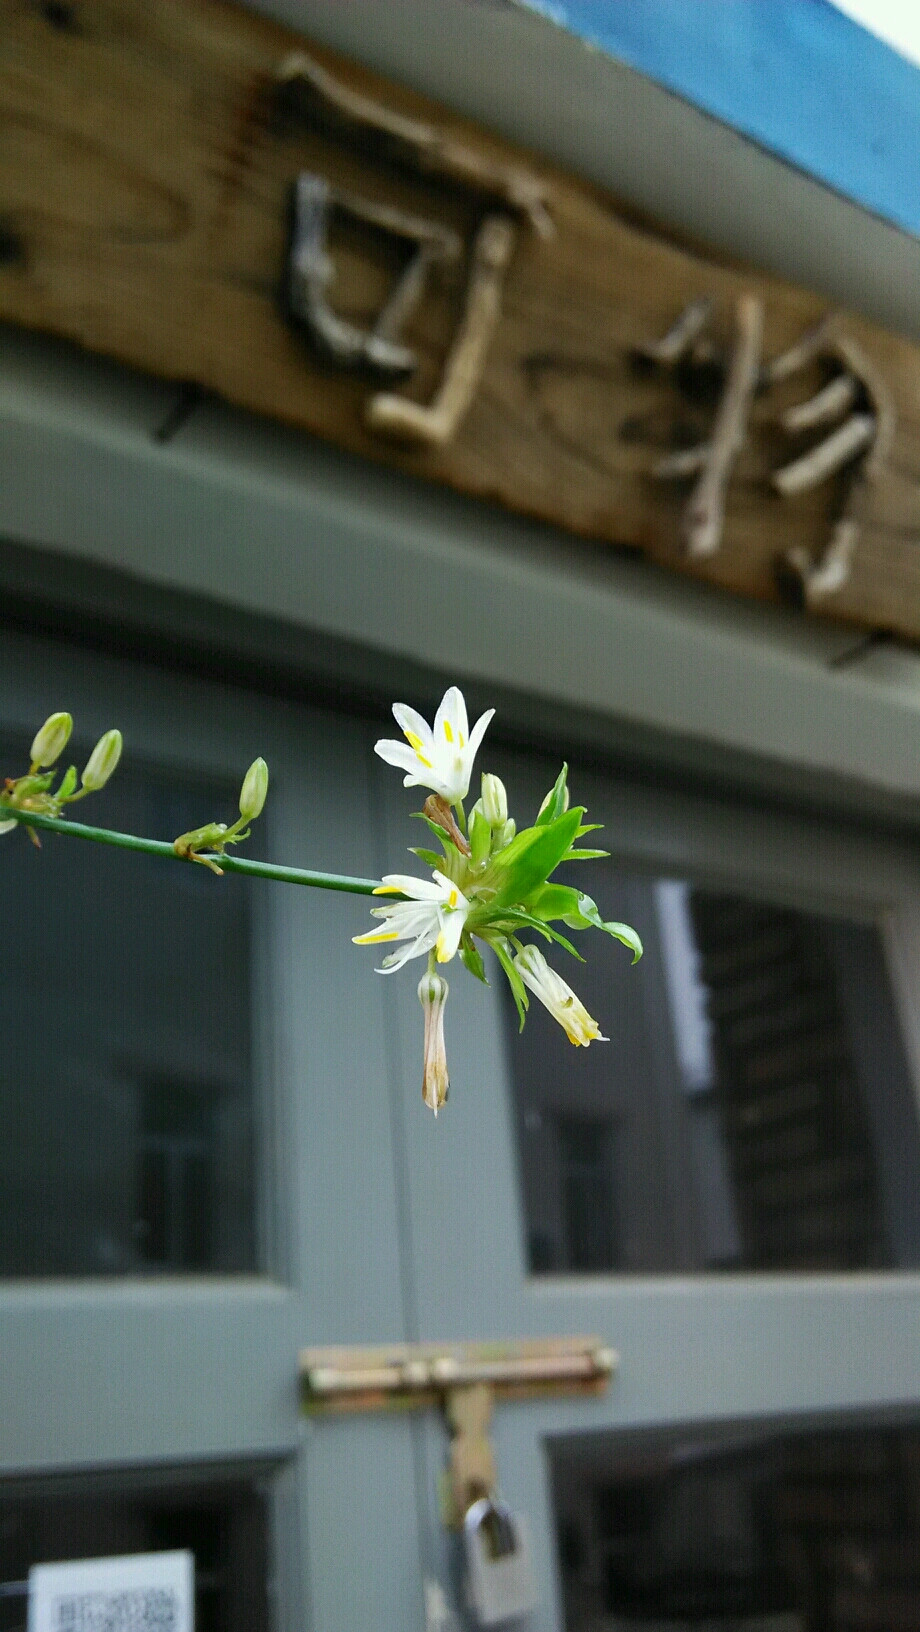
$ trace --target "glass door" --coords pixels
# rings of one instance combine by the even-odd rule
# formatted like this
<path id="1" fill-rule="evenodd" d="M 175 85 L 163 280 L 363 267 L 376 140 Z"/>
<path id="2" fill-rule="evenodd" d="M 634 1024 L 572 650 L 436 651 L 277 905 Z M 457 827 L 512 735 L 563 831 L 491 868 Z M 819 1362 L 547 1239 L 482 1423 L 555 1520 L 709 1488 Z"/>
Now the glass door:
<path id="1" fill-rule="evenodd" d="M 446 1014 L 451 1100 L 437 1122 L 419 1106 L 420 1024 L 413 980 L 391 979 L 408 1068 L 402 1123 L 417 1336 L 426 1341 L 596 1334 L 620 1353 L 619 1370 L 602 1400 L 508 1405 L 496 1411 L 495 1438 L 503 1494 L 530 1519 L 542 1595 L 535 1629 L 700 1625 L 850 1626 L 844 1611 L 911 1551 L 920 1531 L 901 1501 L 916 1465 L 916 1357 L 920 1326 L 920 1135 L 917 1112 L 920 867 L 908 847 L 854 828 L 605 779 L 572 767 L 569 783 L 613 854 L 577 876 L 608 916 L 633 922 L 647 949 L 636 969 L 616 943 L 589 945 L 588 963 L 563 969 L 612 1041 L 577 1051 L 534 1002 L 522 1038 L 499 977 L 488 991 L 456 971 Z M 510 808 L 531 820 L 559 765 L 483 754 L 508 782 Z M 880 1504 L 900 1513 L 852 1566 L 869 1467 L 894 1470 Z M 425 1428 L 430 1553 L 446 1576 L 457 1567 L 432 1505 L 444 1434 Z M 388 867 L 399 867 L 411 800 L 390 779 L 387 794 Z"/>
<path id="2" fill-rule="evenodd" d="M 39 851 L 18 831 L 2 838 L 0 881 L 5 938 L 0 1079 L 4 1132 L 0 1155 L 0 1628 L 25 1625 L 23 1584 L 32 1563 L 188 1546 L 195 1553 L 199 1628 L 400 1629 L 423 1618 L 411 1427 L 362 1417 L 311 1433 L 299 1413 L 298 1352 L 305 1343 L 374 1343 L 407 1337 L 392 1118 L 393 1044 L 386 993 L 351 945 L 367 914 L 364 900 L 247 881 L 46 834 Z M 113 722 L 124 732 L 125 754 L 114 780 L 74 816 L 167 839 L 208 819 L 233 820 L 242 774 L 257 752 L 270 764 L 271 794 L 247 853 L 369 877 L 380 872 L 379 823 L 369 781 L 375 732 L 369 723 L 257 698 L 233 687 L 11 635 L 5 635 L 0 740 L 4 774 L 20 773 L 36 726 L 54 708 L 72 711 L 77 762 Z"/>

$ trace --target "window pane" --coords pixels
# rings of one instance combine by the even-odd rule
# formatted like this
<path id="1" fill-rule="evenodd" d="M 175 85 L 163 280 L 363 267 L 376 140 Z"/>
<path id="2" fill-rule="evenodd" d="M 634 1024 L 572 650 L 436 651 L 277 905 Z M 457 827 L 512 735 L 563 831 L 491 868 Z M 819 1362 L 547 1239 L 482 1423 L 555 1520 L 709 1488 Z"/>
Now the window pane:
<path id="1" fill-rule="evenodd" d="M 137 1480 L 107 1487 L 100 1482 L 59 1481 L 49 1490 L 9 1487 L 0 1491 L 0 1632 L 25 1632 L 27 1574 L 31 1565 L 159 1551 L 191 1550 L 195 1561 L 195 1632 L 268 1632 L 268 1520 L 266 1495 L 257 1483 L 217 1479 L 204 1483 L 148 1484 Z"/>
<path id="2" fill-rule="evenodd" d="M 566 1632 L 788 1632 L 913 1627 L 920 1624 L 920 1527 L 916 1499 L 920 1429 L 837 1424 L 807 1431 L 771 1433 L 762 1429 L 591 1436 L 552 1442 L 550 1454 Z"/>
<path id="3" fill-rule="evenodd" d="M 646 955 L 634 969 L 618 944 L 594 938 L 588 962 L 565 971 L 612 1043 L 575 1051 L 540 1004 L 533 1002 L 522 1037 L 507 995 L 508 1059 L 514 1087 L 530 1269 L 532 1273 L 856 1269 L 920 1265 L 920 1149 L 914 1093 L 893 1005 L 880 935 L 874 927 L 695 886 L 690 881 L 623 876 L 610 862 L 595 870 L 593 887 L 609 915 L 634 923 L 643 937 Z"/>
<path id="4" fill-rule="evenodd" d="M 21 830 L 0 839 L 0 912 L 7 931 L 7 954 L 0 996 L 0 1092 L 4 1133 L 0 1146 L 0 1274 L 7 1277 L 249 1271 L 255 1268 L 255 1118 L 251 1061 L 251 904 L 248 880 L 215 878 L 208 870 L 46 834 L 38 851 Z M 239 786 L 203 777 L 191 781 L 136 762 L 124 766 L 92 803 L 92 822 L 166 839 L 235 809 Z M 22 743 L 0 739 L 1 764 L 15 766 L 22 758 Z M 73 757 L 82 764 L 91 745 L 79 744 Z"/>

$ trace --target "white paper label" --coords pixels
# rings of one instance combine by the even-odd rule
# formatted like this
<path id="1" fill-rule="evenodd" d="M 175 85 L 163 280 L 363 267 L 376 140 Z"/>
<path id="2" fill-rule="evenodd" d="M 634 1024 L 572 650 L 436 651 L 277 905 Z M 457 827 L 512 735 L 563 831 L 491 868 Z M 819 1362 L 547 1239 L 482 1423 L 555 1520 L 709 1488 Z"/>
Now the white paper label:
<path id="1" fill-rule="evenodd" d="M 173 1551 L 34 1566 L 29 1573 L 28 1632 L 194 1632 L 194 1558 L 190 1551 Z"/>

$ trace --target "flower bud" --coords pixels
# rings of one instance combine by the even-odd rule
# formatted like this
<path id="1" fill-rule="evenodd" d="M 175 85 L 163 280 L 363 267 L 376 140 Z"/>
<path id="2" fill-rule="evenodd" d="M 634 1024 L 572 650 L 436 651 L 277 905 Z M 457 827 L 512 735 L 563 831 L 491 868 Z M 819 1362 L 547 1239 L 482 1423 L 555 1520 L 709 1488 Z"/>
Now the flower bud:
<path id="1" fill-rule="evenodd" d="M 72 716 L 65 712 L 57 712 L 48 717 L 34 738 L 31 750 L 31 760 L 33 767 L 51 767 L 61 754 L 69 739 L 72 729 Z"/>
<path id="2" fill-rule="evenodd" d="M 504 849 L 512 840 L 515 836 L 516 832 L 516 824 L 513 818 L 509 818 L 505 823 L 503 828 L 500 833 L 496 834 L 495 843 L 495 850 Z"/>
<path id="3" fill-rule="evenodd" d="M 104 733 L 95 746 L 83 771 L 81 781 L 82 787 L 91 791 L 97 791 L 103 787 L 116 769 L 122 750 L 122 736 L 119 730 L 113 728 Z"/>
<path id="4" fill-rule="evenodd" d="M 537 822 L 539 823 L 540 818 L 546 811 L 554 798 L 556 791 L 554 787 L 545 797 L 541 804 L 537 817 Z M 567 784 L 563 790 L 562 813 L 568 812 L 570 801 L 569 790 Z"/>
<path id="5" fill-rule="evenodd" d="M 449 1084 L 444 1036 L 444 1010 L 449 991 L 448 982 L 436 972 L 425 974 L 419 982 L 418 994 L 425 1016 L 423 1079 L 423 1101 L 435 1114 L 448 1098 Z"/>
<path id="6" fill-rule="evenodd" d="M 264 805 L 268 789 L 268 769 L 264 758 L 258 757 L 248 769 L 241 789 L 239 805 L 241 815 L 247 820 L 253 820 L 260 815 Z"/>
<path id="7" fill-rule="evenodd" d="M 491 773 L 482 773 L 482 805 L 483 811 L 492 828 L 497 829 L 502 828 L 508 819 L 508 804 L 505 786 L 499 777 Z"/>

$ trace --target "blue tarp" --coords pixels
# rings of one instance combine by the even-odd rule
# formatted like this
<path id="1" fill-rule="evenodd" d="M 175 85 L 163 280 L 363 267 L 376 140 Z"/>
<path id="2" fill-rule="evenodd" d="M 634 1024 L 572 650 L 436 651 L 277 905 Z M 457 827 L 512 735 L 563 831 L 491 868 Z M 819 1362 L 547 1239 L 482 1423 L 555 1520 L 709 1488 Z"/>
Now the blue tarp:
<path id="1" fill-rule="evenodd" d="M 664 86 L 871 211 L 916 234 L 920 234 L 920 70 L 824 0 L 519 0 Z"/>

